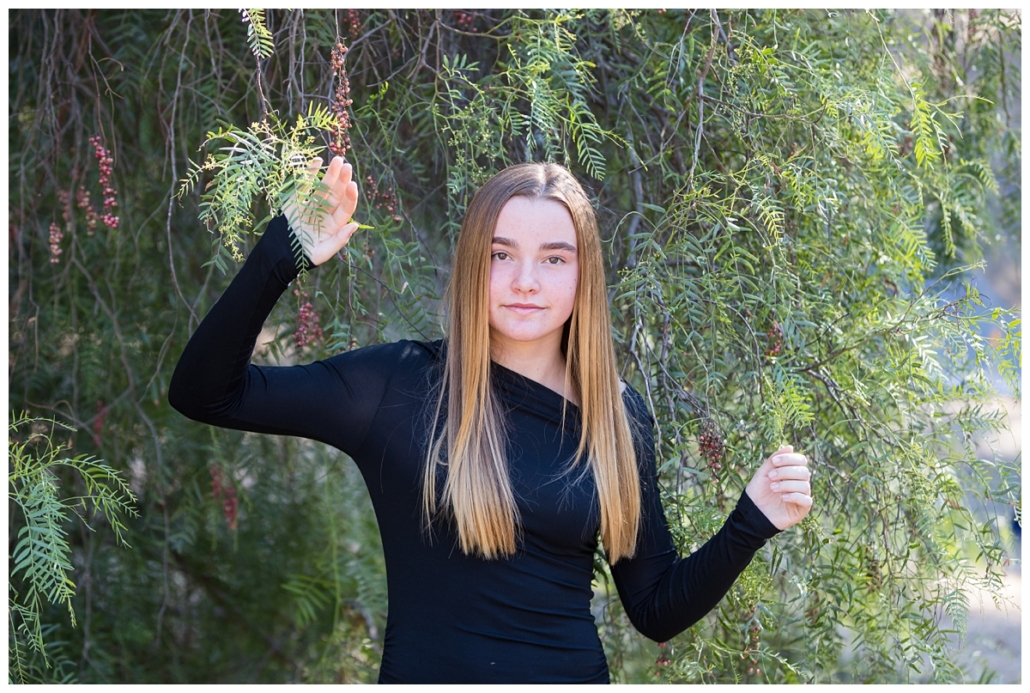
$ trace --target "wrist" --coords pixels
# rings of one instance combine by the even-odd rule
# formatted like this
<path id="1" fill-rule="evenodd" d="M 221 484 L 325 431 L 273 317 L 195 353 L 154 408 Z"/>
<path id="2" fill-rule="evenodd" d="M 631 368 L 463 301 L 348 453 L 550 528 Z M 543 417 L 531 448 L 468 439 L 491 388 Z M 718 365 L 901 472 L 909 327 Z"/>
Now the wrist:
<path id="1" fill-rule="evenodd" d="M 776 526 L 772 521 L 754 501 L 748 492 L 746 487 L 738 502 L 735 510 L 741 513 L 742 517 L 750 526 L 754 528 L 755 532 L 765 538 L 770 538 L 784 530 Z"/>

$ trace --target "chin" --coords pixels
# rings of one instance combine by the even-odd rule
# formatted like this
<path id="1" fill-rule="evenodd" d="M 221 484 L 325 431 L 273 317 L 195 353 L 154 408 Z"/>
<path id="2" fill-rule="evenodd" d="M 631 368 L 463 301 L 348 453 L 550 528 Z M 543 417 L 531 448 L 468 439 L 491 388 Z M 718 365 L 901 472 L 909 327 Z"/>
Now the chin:
<path id="1" fill-rule="evenodd" d="M 502 329 L 492 328 L 493 338 L 502 345 L 506 344 L 519 345 L 526 345 L 544 342 L 553 337 L 556 342 L 560 342 L 562 330 L 560 328 L 556 330 L 526 329 L 513 328 L 511 329 Z"/>

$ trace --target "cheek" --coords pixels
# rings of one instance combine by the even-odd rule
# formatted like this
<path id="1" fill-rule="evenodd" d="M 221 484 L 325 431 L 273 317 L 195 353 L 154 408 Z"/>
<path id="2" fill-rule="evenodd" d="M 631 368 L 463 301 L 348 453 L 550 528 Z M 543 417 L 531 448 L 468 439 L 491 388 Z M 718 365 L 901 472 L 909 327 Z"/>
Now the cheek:
<path id="1" fill-rule="evenodd" d="M 578 285 L 578 268 L 574 271 L 569 273 L 569 276 L 563 278 L 563 280 L 558 290 L 561 296 L 561 303 L 565 309 L 566 319 L 571 316 L 576 300 Z"/>
<path id="2" fill-rule="evenodd" d="M 490 273 L 489 292 L 490 304 L 491 308 L 503 298 L 507 281 L 504 275 L 503 267 L 495 263 L 492 263 Z"/>

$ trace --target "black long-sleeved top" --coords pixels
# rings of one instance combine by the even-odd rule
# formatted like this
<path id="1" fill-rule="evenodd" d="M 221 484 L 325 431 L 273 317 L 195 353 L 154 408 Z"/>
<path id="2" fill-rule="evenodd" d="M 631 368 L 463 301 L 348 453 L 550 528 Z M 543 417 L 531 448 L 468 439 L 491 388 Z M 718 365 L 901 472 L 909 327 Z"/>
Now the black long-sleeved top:
<path id="1" fill-rule="evenodd" d="M 593 556 L 598 543 L 599 515 L 592 475 L 563 474 L 579 440 L 579 408 L 568 403 L 563 435 L 561 395 L 494 363 L 491 380 L 505 408 L 509 433 L 507 454 L 521 521 L 521 537 L 514 557 L 488 560 L 462 554 L 449 527 L 436 524 L 431 542 L 421 526 L 422 468 L 434 397 L 428 394 L 440 385 L 444 344 L 403 341 L 353 350 L 305 366 L 261 367 L 249 364 L 256 338 L 276 301 L 298 273 L 284 216 L 273 220 L 236 277 L 190 339 L 175 370 L 169 392 L 170 404 L 189 418 L 222 427 L 311 438 L 336 447 L 354 459 L 365 479 L 378 520 L 386 560 L 389 604 L 380 682 L 429 683 L 608 682 L 608 669 L 590 606 Z M 686 629 L 715 606 L 766 539 L 778 531 L 744 493 L 722 529 L 697 551 L 682 560 L 676 553 L 660 503 L 655 466 L 652 424 L 641 396 L 629 387 L 622 396 L 633 426 L 641 477 L 642 527 L 635 556 L 610 566 L 625 611 L 639 632 L 661 642 Z"/>

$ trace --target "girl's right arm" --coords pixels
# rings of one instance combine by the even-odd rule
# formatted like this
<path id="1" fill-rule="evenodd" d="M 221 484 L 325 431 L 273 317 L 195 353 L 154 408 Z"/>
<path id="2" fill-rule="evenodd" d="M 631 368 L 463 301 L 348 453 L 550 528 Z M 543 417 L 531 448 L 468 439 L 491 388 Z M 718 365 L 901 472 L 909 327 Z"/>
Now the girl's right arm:
<path id="1" fill-rule="evenodd" d="M 249 361 L 259 332 L 279 297 L 300 271 L 291 246 L 291 230 L 296 230 L 304 248 L 304 261 L 309 267 L 325 261 L 346 244 L 356 225 L 347 223 L 356 205 L 357 188 L 350 180 L 350 167 L 335 159 L 326 174 L 328 210 L 315 232 L 295 207 L 286 206 L 292 220 L 282 215 L 272 220 L 242 268 L 188 342 L 174 372 L 169 389 L 169 401 L 177 410 L 192 419 L 218 426 L 268 433 L 297 435 L 324 441 L 347 451 L 359 445 L 379 403 L 385 383 L 383 370 L 367 350 L 358 350 L 308 365 L 281 368 L 252 366 Z M 346 413 L 347 426 L 340 427 L 341 413 Z"/>

